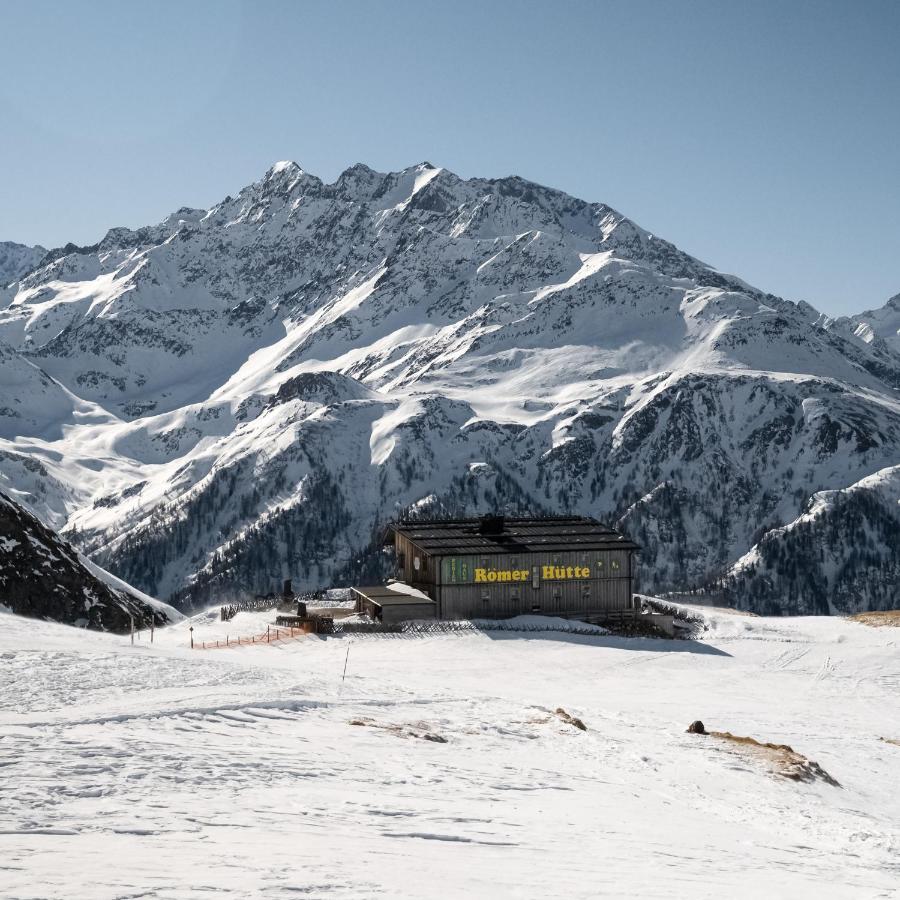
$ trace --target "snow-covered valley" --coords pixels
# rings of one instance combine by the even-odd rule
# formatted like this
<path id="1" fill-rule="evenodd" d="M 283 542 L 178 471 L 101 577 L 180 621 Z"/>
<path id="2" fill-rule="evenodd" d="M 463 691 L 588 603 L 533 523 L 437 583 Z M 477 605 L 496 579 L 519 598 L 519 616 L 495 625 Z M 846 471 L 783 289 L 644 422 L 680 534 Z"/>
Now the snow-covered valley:
<path id="1" fill-rule="evenodd" d="M 263 630 L 267 615 L 242 613 L 226 624 L 210 614 L 130 640 L 0 613 L 0 659 L 4 689 L 0 702 L 0 895 L 12 899 L 137 897 L 467 897 L 895 897 L 900 879 L 900 745 L 900 655 L 895 628 L 872 628 L 838 617 L 770 619 L 700 610 L 709 627 L 696 641 L 495 633 L 419 638 L 396 636 L 302 638 L 277 644 L 191 652 L 188 627 L 198 641 Z M 787 779 L 763 755 L 715 737 L 684 733 L 697 717 L 712 729 L 792 746 L 840 784 Z M 558 707 L 584 721 L 584 732 L 554 715 Z"/>
<path id="2" fill-rule="evenodd" d="M 583 201 L 519 178 L 466 180 L 427 163 L 386 175 L 357 164 L 330 185 L 287 161 L 273 166 L 262 179 L 207 210 L 181 209 L 156 226 L 112 229 L 97 245 L 51 250 L 23 274 L 24 249 L 16 250 L 16 281 L 0 291 L 0 489 L 58 530 L 95 561 L 150 595 L 190 606 L 271 589 L 282 577 L 311 588 L 384 574 L 377 529 L 400 514 L 474 514 L 492 510 L 583 513 L 618 525 L 642 545 L 641 585 L 652 592 L 726 585 L 736 604 L 759 611 L 824 612 L 897 607 L 900 590 L 900 373 L 895 298 L 882 309 L 838 321 L 761 291 L 702 263 L 603 204 Z"/>

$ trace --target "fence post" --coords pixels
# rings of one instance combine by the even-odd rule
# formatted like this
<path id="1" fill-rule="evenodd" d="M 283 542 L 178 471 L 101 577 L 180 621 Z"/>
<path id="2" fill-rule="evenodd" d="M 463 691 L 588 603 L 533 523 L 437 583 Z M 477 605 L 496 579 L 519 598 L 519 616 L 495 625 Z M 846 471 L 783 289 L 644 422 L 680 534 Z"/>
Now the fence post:
<path id="1" fill-rule="evenodd" d="M 270 632 L 270 626 L 267 625 L 266 639 L 268 643 L 270 640 L 269 630 Z"/>
<path id="2" fill-rule="evenodd" d="M 192 625 L 191 625 L 189 631 L 190 629 L 190 645 L 191 649 L 194 649 L 194 642 L 193 633 L 194 629 Z"/>

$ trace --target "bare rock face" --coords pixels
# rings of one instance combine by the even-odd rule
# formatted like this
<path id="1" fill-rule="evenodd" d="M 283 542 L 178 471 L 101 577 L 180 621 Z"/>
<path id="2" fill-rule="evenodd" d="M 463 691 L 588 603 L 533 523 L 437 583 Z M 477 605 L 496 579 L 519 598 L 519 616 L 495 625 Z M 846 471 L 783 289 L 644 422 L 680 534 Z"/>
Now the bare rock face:
<path id="1" fill-rule="evenodd" d="M 136 628 L 166 624 L 168 619 L 165 613 L 123 590 L 115 589 L 100 579 L 82 563 L 76 551 L 47 527 L 4 494 L 0 492 L 0 604 L 17 614 L 100 630 L 127 632 L 133 621 Z"/>
<path id="2" fill-rule="evenodd" d="M 687 730 L 687 733 L 699 734 L 703 735 L 707 734 L 703 722 L 699 720 L 695 720 L 695 721 L 691 723 Z"/>

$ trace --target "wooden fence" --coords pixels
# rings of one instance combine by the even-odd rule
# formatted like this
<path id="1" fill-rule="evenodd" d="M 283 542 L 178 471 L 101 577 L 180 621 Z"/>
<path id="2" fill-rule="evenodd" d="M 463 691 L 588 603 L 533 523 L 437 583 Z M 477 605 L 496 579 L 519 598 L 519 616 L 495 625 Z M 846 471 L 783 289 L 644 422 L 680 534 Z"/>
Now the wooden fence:
<path id="1" fill-rule="evenodd" d="M 289 597 L 279 596 L 261 596 L 224 605 L 220 609 L 220 621 L 229 621 L 239 612 L 254 611 L 266 611 L 277 608 L 282 605 L 293 606 L 301 602 L 309 606 L 323 605 L 334 606 L 340 606 L 344 601 L 331 601 L 324 599 L 324 592 L 306 592 L 306 593 Z"/>
<path id="2" fill-rule="evenodd" d="M 192 649 L 211 649 L 262 644 L 271 644 L 300 637 L 310 633 L 307 629 L 295 627 L 273 627 L 269 626 L 266 631 L 259 634 L 248 636 L 234 636 L 226 635 L 224 640 L 220 639 L 205 641 L 192 641 L 191 645 Z"/>
<path id="3" fill-rule="evenodd" d="M 475 634 L 485 632 L 544 633 L 552 632 L 586 636 L 596 636 L 604 634 L 596 628 L 587 625 L 566 627 L 553 623 L 544 624 L 532 623 L 523 624 L 506 622 L 501 620 L 461 621 L 440 620 L 386 624 L 378 622 L 368 623 L 345 623 L 338 620 L 333 623 L 332 635 L 385 635 L 412 638 L 453 634 Z M 270 626 L 264 633 L 250 636 L 228 636 L 223 640 L 196 642 L 192 645 L 195 649 L 210 649 L 276 643 L 315 633 L 313 629 L 294 626 Z"/>

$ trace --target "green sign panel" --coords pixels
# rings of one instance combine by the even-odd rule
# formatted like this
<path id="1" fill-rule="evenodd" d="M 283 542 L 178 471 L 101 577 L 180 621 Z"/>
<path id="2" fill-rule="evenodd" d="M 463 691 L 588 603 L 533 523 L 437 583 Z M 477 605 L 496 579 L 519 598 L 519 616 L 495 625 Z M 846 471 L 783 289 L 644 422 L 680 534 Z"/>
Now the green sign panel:
<path id="1" fill-rule="evenodd" d="M 470 583 L 472 579 L 472 572 L 469 560 L 464 558 L 451 557 L 442 559 L 442 583 L 447 584 L 453 584 Z"/>

